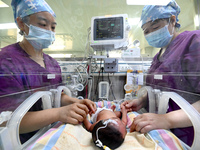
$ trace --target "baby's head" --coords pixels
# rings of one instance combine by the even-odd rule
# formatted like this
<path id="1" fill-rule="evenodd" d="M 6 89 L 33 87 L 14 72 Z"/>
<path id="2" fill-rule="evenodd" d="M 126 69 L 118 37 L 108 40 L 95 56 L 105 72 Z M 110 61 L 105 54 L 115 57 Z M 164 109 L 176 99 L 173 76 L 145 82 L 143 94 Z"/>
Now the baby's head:
<path id="1" fill-rule="evenodd" d="M 126 128 L 126 127 L 119 118 L 115 117 L 117 118 L 112 118 L 104 120 L 99 121 L 94 127 L 92 131 L 92 138 L 97 147 L 103 148 L 104 146 L 108 147 L 112 149 L 116 149 L 117 148 L 123 143 L 126 133 L 127 133 Z"/>

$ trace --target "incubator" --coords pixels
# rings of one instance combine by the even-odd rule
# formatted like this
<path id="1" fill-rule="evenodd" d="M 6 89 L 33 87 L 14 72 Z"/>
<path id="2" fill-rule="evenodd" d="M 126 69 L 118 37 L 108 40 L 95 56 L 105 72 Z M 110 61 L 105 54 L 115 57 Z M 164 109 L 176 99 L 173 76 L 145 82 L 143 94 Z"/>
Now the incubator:
<path id="1" fill-rule="evenodd" d="M 11 113 L 6 112 L 1 114 L 1 118 L 6 119 L 3 121 L 8 121 L 5 127 L 1 127 L 0 134 L 0 145 L 2 150 L 13 149 L 19 150 L 24 149 L 30 149 L 30 146 L 34 144 L 36 140 L 42 137 L 47 131 L 53 127 L 55 127 L 60 123 L 53 123 L 48 126 L 41 129 L 29 140 L 22 145 L 19 138 L 19 126 L 21 121 L 23 117 L 32 106 L 40 99 L 42 99 L 43 109 L 47 109 L 55 107 L 60 107 L 60 100 L 61 92 L 64 91 L 67 95 L 71 96 L 71 91 L 65 86 L 60 86 L 56 89 L 52 89 L 49 91 L 43 91 L 37 92 L 33 94 L 24 101 L 16 110 Z M 173 92 L 167 92 L 154 89 L 148 86 L 145 86 L 138 91 L 138 97 L 148 94 L 149 100 L 149 112 L 162 114 L 166 112 L 168 106 L 167 103 L 169 99 L 173 99 L 184 111 L 188 116 L 193 124 L 195 135 L 193 143 L 191 147 L 190 147 L 183 143 L 181 144 L 187 149 L 196 150 L 200 148 L 198 141 L 199 140 L 200 130 L 199 126 L 200 122 L 199 118 L 200 116 L 198 112 L 187 102 L 182 97 L 177 94 Z"/>

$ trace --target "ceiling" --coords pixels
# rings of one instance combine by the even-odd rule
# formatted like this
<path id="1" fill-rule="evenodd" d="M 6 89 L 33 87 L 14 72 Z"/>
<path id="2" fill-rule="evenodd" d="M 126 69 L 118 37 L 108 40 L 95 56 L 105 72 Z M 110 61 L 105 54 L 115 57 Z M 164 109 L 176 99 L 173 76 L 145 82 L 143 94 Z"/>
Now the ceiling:
<path id="1" fill-rule="evenodd" d="M 72 54 L 73 57 L 82 57 L 88 54 L 91 50 L 91 48 L 87 47 L 86 44 L 88 40 L 88 30 L 90 26 L 91 22 L 91 18 L 94 16 L 98 16 L 120 14 L 128 14 L 129 18 L 138 18 L 140 17 L 143 6 L 139 6 L 127 5 L 125 0 L 46 0 L 47 2 L 52 8 L 56 14 L 57 27 L 56 28 L 56 41 L 53 47 L 45 50 L 46 53 L 51 54 L 67 54 Z M 200 28 L 194 24 L 194 18 L 198 11 L 200 0 L 176 0 L 181 8 L 181 12 L 179 16 L 179 21 L 181 25 L 180 33 L 185 30 L 194 30 Z M 144 37 L 139 25 L 139 20 L 131 23 L 131 30 L 129 34 L 129 41 L 132 42 L 137 39 L 141 42 L 140 46 L 142 54 L 148 53 L 147 49 L 149 47 Z M 0 31 L 0 48 L 17 41 L 17 29 L 5 29 Z M 0 24 L 5 23 L 10 23 L 14 22 L 13 18 L 12 7 L 7 7 L 5 8 L 0 8 Z M 11 0 L 1 0 L 10 6 Z M 152 53 L 148 55 L 153 55 Z"/>

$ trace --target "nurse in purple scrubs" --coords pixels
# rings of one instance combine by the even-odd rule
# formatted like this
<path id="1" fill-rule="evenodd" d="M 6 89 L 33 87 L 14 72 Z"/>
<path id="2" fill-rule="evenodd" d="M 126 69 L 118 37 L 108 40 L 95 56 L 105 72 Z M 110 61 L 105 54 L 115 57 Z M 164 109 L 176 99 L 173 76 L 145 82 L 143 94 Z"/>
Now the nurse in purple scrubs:
<path id="1" fill-rule="evenodd" d="M 181 33 L 178 33 L 178 29 L 180 28 L 180 24 L 178 22 L 178 16 L 180 12 L 180 8 L 175 0 L 171 0 L 167 6 L 161 6 L 149 5 L 144 7 L 142 13 L 141 17 L 142 25 L 141 27 L 144 33 L 144 35 L 149 45 L 161 49 L 154 57 L 146 78 L 146 85 L 151 87 L 155 89 L 159 89 L 162 91 L 172 91 L 177 93 L 187 100 L 190 103 L 200 112 L 200 90 L 200 75 L 199 77 L 200 69 L 200 30 L 192 31 L 185 31 Z M 154 114 L 148 113 L 140 115 L 135 119 L 131 127 L 131 131 L 135 130 L 144 133 L 154 129 L 170 129 L 176 136 L 187 144 L 191 146 L 193 141 L 194 133 L 192 125 L 188 117 L 175 103 L 170 100 L 169 103 L 168 113 L 160 115 L 161 114 Z M 148 104 L 145 95 L 142 98 L 125 102 L 122 104 L 132 111 L 136 111 Z"/>
<path id="2" fill-rule="evenodd" d="M 11 110 L 12 111 L 29 96 L 36 91 L 47 90 L 55 88 L 60 85 L 62 85 L 61 70 L 58 64 L 58 62 L 43 52 L 43 48 L 48 48 L 55 40 L 55 29 L 57 24 L 55 19 L 56 15 L 47 3 L 43 0 L 12 0 L 11 4 L 13 9 L 15 21 L 20 30 L 20 34 L 24 36 L 22 41 L 8 46 L 1 49 L 0 54 L 0 112 L 7 110 Z M 41 101 L 38 101 L 23 118 L 20 127 L 20 134 L 21 142 L 23 143 L 33 135 L 34 135 L 35 131 L 54 122 L 60 121 L 66 123 L 77 124 L 83 121 L 86 116 L 89 112 L 94 112 L 97 106 L 91 101 L 87 99 L 81 100 L 62 94 L 61 99 L 62 107 L 44 110 L 42 110 Z"/>

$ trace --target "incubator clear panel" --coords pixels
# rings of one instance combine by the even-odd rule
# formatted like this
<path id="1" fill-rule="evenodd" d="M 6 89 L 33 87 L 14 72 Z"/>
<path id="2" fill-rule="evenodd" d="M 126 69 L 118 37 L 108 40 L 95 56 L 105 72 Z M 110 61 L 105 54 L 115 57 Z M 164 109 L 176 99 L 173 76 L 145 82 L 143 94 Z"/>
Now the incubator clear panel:
<path id="1" fill-rule="evenodd" d="M 142 114 L 147 112 L 159 114 L 165 114 L 180 107 L 183 111 L 183 116 L 188 116 L 192 123 L 192 127 L 189 130 L 185 131 L 174 128 L 170 130 L 176 135 L 183 138 L 183 143 L 187 143 L 187 137 L 183 137 L 191 133 L 195 136 L 194 141 L 189 143 L 186 147 L 194 145 L 198 147 L 197 140 L 199 140 L 200 130 L 198 126 L 200 119 L 199 115 L 200 107 L 198 103 L 196 104 L 200 99 L 199 74 L 200 59 L 199 48 L 199 39 L 191 40 L 199 34 L 188 36 L 189 31 L 200 31 L 200 0 L 176 0 L 180 7 L 181 11 L 178 17 L 181 26 L 179 30 L 173 29 L 189 38 L 185 40 L 179 39 L 178 43 L 173 46 L 171 51 L 164 51 L 149 45 L 146 39 L 146 30 L 141 28 L 141 21 L 140 19 L 144 5 L 129 5 L 127 0 L 86 0 L 82 1 L 78 0 L 46 0 L 56 14 L 55 21 L 50 29 L 56 33 L 49 33 L 53 39 L 55 34 L 55 40 L 52 45 L 45 47 L 40 55 L 33 58 L 28 50 L 30 45 L 25 45 L 21 42 L 26 34 L 22 35 L 18 33 L 29 28 L 33 28 L 33 33 L 37 35 L 35 28 L 30 23 L 28 18 L 24 18 L 27 25 L 20 28 L 15 24 L 11 2 L 13 0 L 0 0 L 0 113 L 0 135 L 0 150 L 1 146 L 2 137 L 9 133 L 13 140 L 21 149 L 19 139 L 15 138 L 19 135 L 19 126 L 15 126 L 15 121 L 19 125 L 21 121 L 13 119 L 13 113 L 18 112 L 24 114 L 23 110 L 18 111 L 19 105 L 24 110 L 26 105 L 31 107 L 26 111 L 35 111 L 53 107 L 57 108 L 61 106 L 61 93 L 63 92 L 74 98 L 83 99 L 90 99 L 95 102 L 104 101 L 112 102 L 119 104 L 134 99 L 147 98 L 145 107 L 136 111 Z M 45 28 L 45 19 L 42 19 L 34 25 Z M 45 93 L 39 93 L 39 99 L 36 95 L 32 102 L 29 98 L 39 92 L 47 92 Z M 188 47 L 188 50 L 183 50 L 182 46 Z M 16 127 L 16 135 L 12 134 L 15 129 L 13 127 Z M 21 119 L 22 119 L 19 113 L 15 115 Z M 106 33 L 114 28 L 111 34 Z M 38 98 L 36 104 L 31 103 Z M 174 52 L 173 49 L 179 49 L 179 51 Z M 31 1 L 25 0 L 32 5 Z M 118 16 L 117 20 L 112 18 Z M 108 24 L 111 28 L 106 28 Z M 8 124 L 12 116 L 12 121 Z M 9 143 L 4 144 L 9 147 Z M 100 46 L 96 43 L 101 42 Z M 5 129 L 7 132 L 1 132 Z M 31 106 L 26 102 L 30 102 Z"/>

